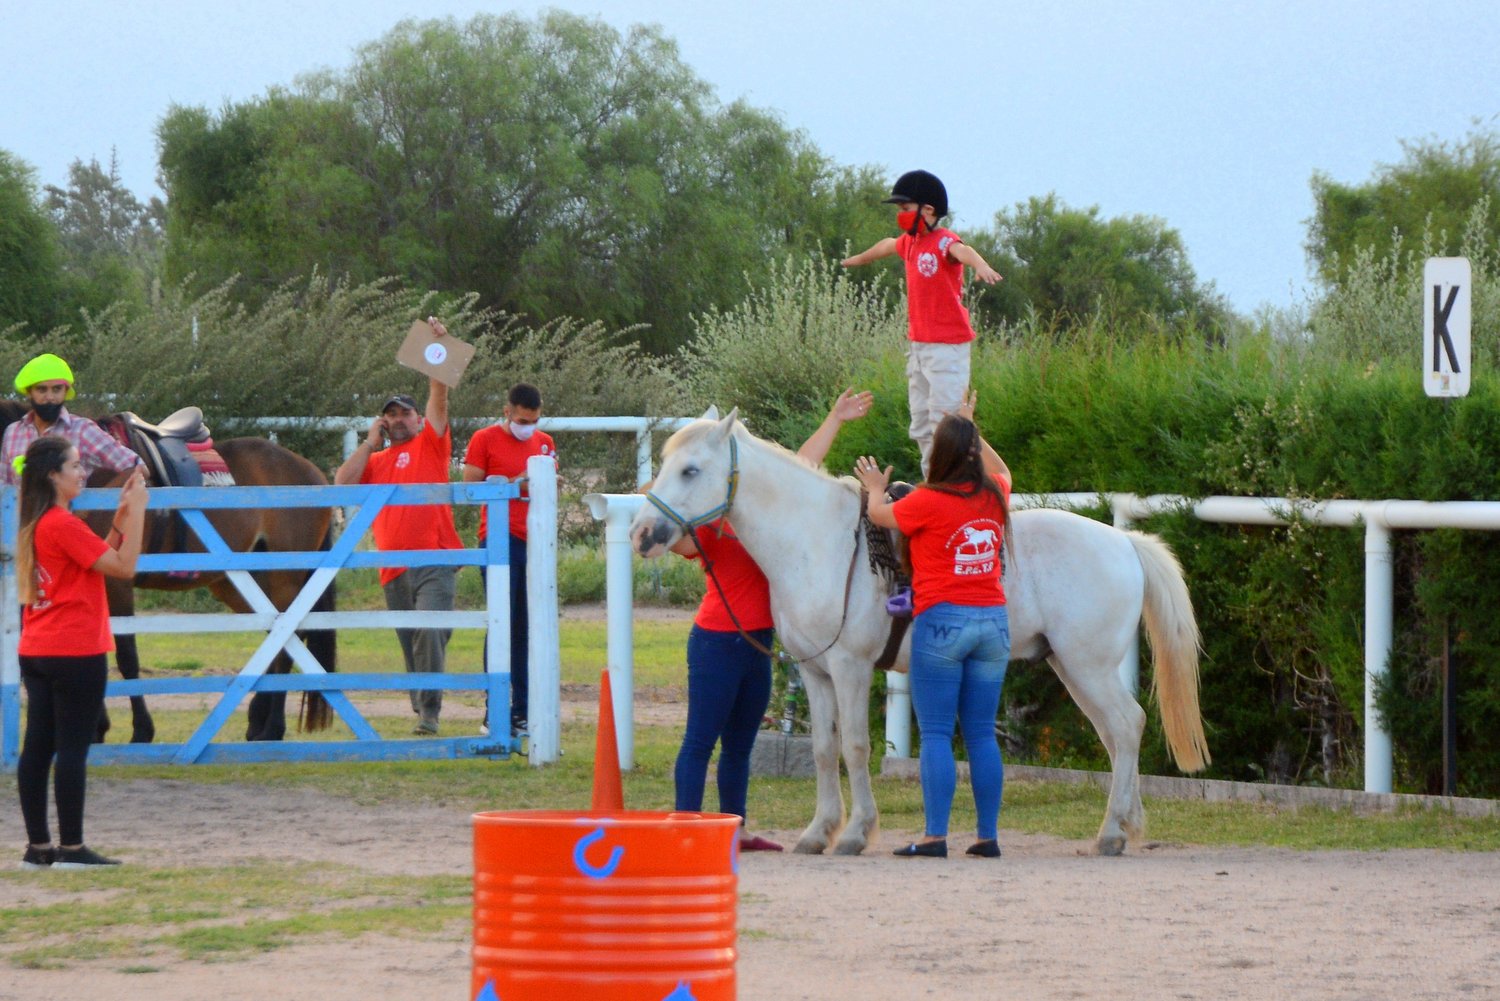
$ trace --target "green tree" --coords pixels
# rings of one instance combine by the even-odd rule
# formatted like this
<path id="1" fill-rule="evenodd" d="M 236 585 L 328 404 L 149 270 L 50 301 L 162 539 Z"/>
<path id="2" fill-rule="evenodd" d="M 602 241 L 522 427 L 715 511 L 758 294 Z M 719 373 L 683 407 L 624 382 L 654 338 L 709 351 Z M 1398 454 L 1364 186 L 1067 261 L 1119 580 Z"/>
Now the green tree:
<path id="1" fill-rule="evenodd" d="M 1428 252 L 1437 255 L 1457 254 L 1469 228 L 1476 226 L 1492 240 L 1500 235 L 1500 131 L 1478 124 L 1462 139 L 1451 143 L 1436 138 L 1402 142 L 1403 156 L 1399 163 L 1378 166 L 1369 180 L 1358 184 L 1341 184 L 1320 171 L 1310 180 L 1316 209 L 1310 221 L 1306 250 L 1319 278 L 1331 287 L 1343 282 L 1359 251 L 1367 251 L 1377 260 L 1426 236 Z M 1479 218 L 1474 218 L 1475 206 L 1483 206 Z"/>
<path id="2" fill-rule="evenodd" d="M 28 325 L 35 331 L 47 330 L 63 315 L 58 305 L 58 295 L 61 285 L 61 258 L 56 231 L 39 202 L 33 169 L 8 151 L 0 150 L 0 332 L 18 325 Z"/>
<path id="3" fill-rule="evenodd" d="M 364 281 L 392 274 L 416 286 L 479 294 L 484 306 L 546 319 L 567 315 L 617 328 L 644 322 L 643 342 L 660 351 L 685 340 L 693 313 L 734 303 L 785 252 L 859 235 L 865 221 L 880 216 L 873 175 L 838 167 L 774 116 L 741 103 L 722 106 L 656 27 L 635 27 L 623 34 L 601 22 L 553 11 L 535 20 L 483 14 L 468 21 L 408 21 L 359 51 L 350 69 L 307 76 L 294 88 L 210 113 L 201 108 L 173 108 L 159 128 L 168 205 L 168 275 L 210 286 L 237 272 L 261 295 L 311 267 Z"/>
<path id="4" fill-rule="evenodd" d="M 986 291 L 978 301 L 978 313 L 992 322 L 1016 323 L 1030 312 L 1063 329 L 1076 326 L 1093 317 L 1131 323 L 1146 316 L 1171 327 L 1187 326 L 1208 334 L 1229 318 L 1228 308 L 1211 284 L 1199 283 L 1179 233 L 1157 218 L 1142 215 L 1103 219 L 1097 206 L 1079 210 L 1062 204 L 1055 194 L 1030 199 L 996 215 L 993 228 L 967 238 L 1005 278 L 999 286 Z"/>
<path id="5" fill-rule="evenodd" d="M 163 206 L 158 198 L 143 204 L 121 181 L 117 161 L 112 153 L 107 172 L 96 160 L 72 162 L 67 187 L 46 186 L 44 205 L 58 232 L 67 297 L 72 305 L 98 312 L 117 302 L 143 303 L 159 271 Z"/>

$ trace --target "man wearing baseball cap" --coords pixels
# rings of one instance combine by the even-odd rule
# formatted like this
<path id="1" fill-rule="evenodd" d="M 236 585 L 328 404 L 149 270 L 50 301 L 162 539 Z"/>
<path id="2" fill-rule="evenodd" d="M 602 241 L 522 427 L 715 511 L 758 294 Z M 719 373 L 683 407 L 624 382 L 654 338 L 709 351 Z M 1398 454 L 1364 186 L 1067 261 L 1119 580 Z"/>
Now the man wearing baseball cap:
<path id="1" fill-rule="evenodd" d="M 46 353 L 29 360 L 16 376 L 15 387 L 31 404 L 30 412 L 6 428 L 0 448 L 0 474 L 6 485 L 16 485 L 20 480 L 13 464 L 41 435 L 53 435 L 65 438 L 77 448 L 86 477 L 101 468 L 120 473 L 132 469 L 140 462 L 135 453 L 119 443 L 92 420 L 72 415 L 63 403 L 75 397 L 74 376 L 68 363 L 55 354 Z"/>
<path id="2" fill-rule="evenodd" d="M 363 441 L 334 474 L 337 485 L 449 483 L 452 463 L 452 437 L 448 407 L 448 386 L 432 377 L 422 413 L 410 395 L 397 394 L 386 400 Z M 377 516 L 373 526 L 376 548 L 381 551 L 461 549 L 450 505 L 430 506 L 386 506 Z M 456 567 L 446 566 L 381 567 L 380 578 L 388 608 L 395 611 L 423 610 L 450 611 L 454 608 Z M 408 673 L 443 673 L 450 629 L 396 629 Z M 410 691 L 411 706 L 418 719 L 412 732 L 422 736 L 438 735 L 442 690 Z M 447 336 L 446 328 L 434 317 L 427 320 L 437 337 Z"/>
<path id="3" fill-rule="evenodd" d="M 900 237 L 882 239 L 870 248 L 841 262 L 844 267 L 861 266 L 889 256 L 900 256 L 905 264 L 909 320 L 908 391 L 911 416 L 909 435 L 919 446 L 925 476 L 935 428 L 945 415 L 957 412 L 969 389 L 971 342 L 976 338 L 962 299 L 964 266 L 972 267 L 978 279 L 992 285 L 1002 277 L 954 232 L 939 225 L 949 212 L 947 193 L 942 181 L 926 170 L 912 170 L 899 177 L 885 203 L 896 204 Z"/>

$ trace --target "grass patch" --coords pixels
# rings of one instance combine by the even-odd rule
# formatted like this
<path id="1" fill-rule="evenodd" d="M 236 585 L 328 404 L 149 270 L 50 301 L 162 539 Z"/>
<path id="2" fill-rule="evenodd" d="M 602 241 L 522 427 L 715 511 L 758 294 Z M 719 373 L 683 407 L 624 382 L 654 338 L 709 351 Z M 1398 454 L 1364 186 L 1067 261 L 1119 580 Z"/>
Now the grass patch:
<path id="1" fill-rule="evenodd" d="M 222 674 L 236 672 L 264 638 L 264 633 L 178 634 L 144 634 L 137 640 L 143 671 Z M 647 687 L 682 685 L 686 681 L 685 651 L 690 622 L 637 619 L 634 629 L 634 675 L 637 685 Z M 567 684 L 598 683 L 600 673 L 607 665 L 606 622 L 602 619 L 563 619 L 559 631 L 563 682 Z M 345 673 L 387 673 L 403 671 L 401 652 L 393 630 L 341 630 L 338 635 L 338 669 Z M 448 646 L 449 671 L 453 673 L 481 672 L 483 663 L 482 630 L 455 630 Z"/>
<path id="2" fill-rule="evenodd" d="M 102 957 L 130 957 L 136 960 L 125 972 L 152 972 L 160 967 L 148 961 L 211 960 L 269 951 L 314 936 L 352 937 L 397 926 L 406 934 L 435 935 L 452 933 L 470 916 L 471 882 L 464 876 L 375 876 L 351 867 L 270 862 L 219 869 L 166 869 L 129 866 L 107 872 L 50 874 L 48 901 L 0 908 L 0 948 L 14 966 L 51 970 Z"/>

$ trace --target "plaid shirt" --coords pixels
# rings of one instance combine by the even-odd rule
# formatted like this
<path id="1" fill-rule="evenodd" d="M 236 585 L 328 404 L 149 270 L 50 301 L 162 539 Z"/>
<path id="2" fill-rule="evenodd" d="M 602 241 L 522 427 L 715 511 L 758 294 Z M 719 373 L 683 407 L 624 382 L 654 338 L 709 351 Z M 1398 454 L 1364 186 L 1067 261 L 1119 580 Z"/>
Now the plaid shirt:
<path id="1" fill-rule="evenodd" d="M 140 462 L 133 451 L 120 444 L 92 420 L 71 415 L 65 407 L 47 433 L 65 438 L 77 448 L 86 475 L 90 476 L 100 467 L 120 473 L 131 469 Z M 13 467 L 14 458 L 23 454 L 40 435 L 31 412 L 5 429 L 0 452 L 0 475 L 5 485 L 15 485 L 20 481 Z"/>

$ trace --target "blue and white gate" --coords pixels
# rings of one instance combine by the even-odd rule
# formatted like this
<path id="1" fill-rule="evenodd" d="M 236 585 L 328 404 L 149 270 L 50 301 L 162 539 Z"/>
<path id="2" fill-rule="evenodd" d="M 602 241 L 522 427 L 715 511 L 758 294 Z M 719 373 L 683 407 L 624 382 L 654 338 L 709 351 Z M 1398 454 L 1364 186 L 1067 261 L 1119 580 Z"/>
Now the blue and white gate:
<path id="1" fill-rule="evenodd" d="M 494 482 L 408 486 L 173 488 L 149 491 L 149 510 L 178 509 L 207 552 L 141 556 L 139 572 L 225 572 L 251 609 L 251 613 L 174 614 L 112 618 L 114 633 L 189 633 L 265 631 L 265 638 L 236 675 L 111 681 L 106 697 L 219 694 L 207 717 L 185 743 L 98 745 L 89 754 L 94 764 L 197 763 L 482 757 L 502 758 L 519 749 L 509 729 L 510 678 L 509 559 L 507 534 L 492 531 L 484 549 L 384 552 L 355 550 L 381 509 L 390 505 L 486 505 L 490 525 L 506 525 L 508 503 L 521 503 L 517 484 Z M 556 569 L 556 474 L 551 458 L 536 457 L 528 463 L 528 593 L 530 613 L 530 664 L 517 667 L 530 671 L 531 761 L 536 765 L 557 760 L 560 728 Z M 487 628 L 488 674 L 330 674 L 295 634 L 302 629 L 390 629 L 395 628 Z M 427 565 L 482 566 L 486 577 L 486 611 L 410 612 L 378 611 L 312 612 L 314 605 L 342 568 Z M 348 698 L 349 690 L 487 690 L 489 737 L 382 739 Z M 203 512 L 223 509 L 357 507 L 339 538 L 327 551 L 238 553 L 231 551 Z M 213 740 L 247 697 L 255 692 L 320 692 L 353 735 L 353 740 L 291 740 L 276 742 L 226 742 Z M 0 489 L 0 766 L 13 771 L 18 758 L 20 726 L 19 607 L 16 600 L 14 551 L 18 518 L 16 490 Z M 285 611 L 278 611 L 252 575 L 252 571 L 311 570 L 307 583 Z M 77 511 L 115 508 L 118 490 L 88 490 L 73 503 Z M 266 670 L 284 649 L 301 673 L 269 675 Z"/>

